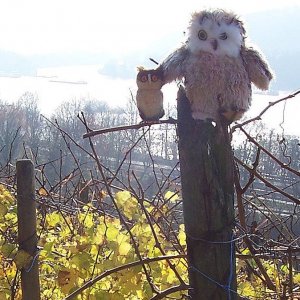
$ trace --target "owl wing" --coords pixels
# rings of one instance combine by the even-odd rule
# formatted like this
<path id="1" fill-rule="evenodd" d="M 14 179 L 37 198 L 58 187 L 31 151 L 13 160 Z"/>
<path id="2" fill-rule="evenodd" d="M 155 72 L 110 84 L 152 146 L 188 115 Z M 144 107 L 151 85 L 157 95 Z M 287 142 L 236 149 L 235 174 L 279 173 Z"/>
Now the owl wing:
<path id="1" fill-rule="evenodd" d="M 184 64 L 187 57 L 189 56 L 190 52 L 186 46 L 187 45 L 183 45 L 183 46 L 177 49 L 172 53 L 163 61 L 159 67 L 160 68 L 162 69 L 163 73 L 163 78 L 164 84 L 172 81 L 178 79 L 182 79 L 182 78 L 184 74 Z"/>
<path id="2" fill-rule="evenodd" d="M 242 48 L 241 51 L 241 55 L 244 62 L 245 67 L 248 73 L 250 81 L 254 83 L 256 87 L 262 90 L 267 90 L 270 82 L 273 77 L 273 76 L 266 61 L 262 58 L 262 56 L 259 52 L 252 48 Z"/>

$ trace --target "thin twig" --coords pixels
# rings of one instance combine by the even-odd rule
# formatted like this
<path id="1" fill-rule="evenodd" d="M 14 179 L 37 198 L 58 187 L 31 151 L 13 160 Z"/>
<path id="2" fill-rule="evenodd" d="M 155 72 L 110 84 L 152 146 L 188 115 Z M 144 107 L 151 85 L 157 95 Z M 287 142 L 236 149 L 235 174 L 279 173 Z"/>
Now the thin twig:
<path id="1" fill-rule="evenodd" d="M 247 139 L 258 147 L 270 157 L 278 164 L 283 168 L 293 173 L 298 176 L 300 176 L 300 172 L 292 168 L 288 165 L 284 163 L 277 158 L 269 151 L 261 145 L 251 136 L 246 132 L 244 128 L 240 127 L 239 129 L 246 135 Z"/>
<path id="2" fill-rule="evenodd" d="M 121 222 L 124 226 L 128 233 L 134 249 L 136 254 L 140 260 L 142 262 L 143 261 L 140 251 L 139 253 L 138 245 L 136 241 L 129 225 L 126 221 L 120 210 L 111 190 L 109 183 L 104 173 L 104 169 L 101 163 L 97 153 L 94 145 L 91 139 L 91 137 L 89 137 L 89 142 L 91 150 L 99 171 L 101 175 L 106 190 L 115 208 Z M 142 268 L 146 276 L 148 282 L 153 292 L 158 292 L 156 287 L 152 282 L 151 277 L 147 269 L 146 268 L 144 263 L 142 263 Z M 83 113 L 82 115 L 82 120 L 87 129 L 88 129 L 87 123 Z"/>
<path id="3" fill-rule="evenodd" d="M 174 286 L 167 289 L 161 292 L 150 299 L 151 300 L 156 300 L 163 299 L 167 296 L 173 293 L 180 291 L 188 290 L 190 287 L 189 285 L 185 284 L 179 284 L 181 285 Z"/>
<path id="4" fill-rule="evenodd" d="M 237 172 L 237 168 L 236 166 L 234 174 L 234 178 L 236 189 L 237 197 L 238 209 L 241 226 L 245 233 L 247 233 L 245 213 L 245 208 L 242 201 L 242 193 L 243 189 L 241 188 Z M 277 289 L 276 288 L 266 271 L 263 265 L 259 259 L 259 258 L 254 257 L 254 259 L 257 265 L 263 276 L 263 277 L 264 278 L 260 277 L 261 279 L 266 285 L 269 289 L 273 290 Z M 244 239 L 244 241 L 248 248 L 251 254 L 253 255 L 255 254 L 255 250 L 250 239 L 246 236 Z"/>
<path id="5" fill-rule="evenodd" d="M 299 94 L 300 94 L 300 90 L 297 91 L 285 97 L 275 101 L 271 102 L 269 102 L 269 105 L 262 110 L 256 117 L 249 119 L 242 123 L 238 124 L 237 124 L 231 128 L 232 133 L 238 128 L 240 128 L 254 121 L 261 120 L 261 117 L 272 107 L 277 104 L 281 102 L 295 97 Z"/>
<path id="6" fill-rule="evenodd" d="M 97 135 L 113 132 L 118 131 L 133 129 L 139 129 L 143 127 L 149 127 L 153 125 L 162 124 L 176 124 L 177 122 L 175 119 L 171 118 L 170 118 L 166 120 L 153 121 L 149 122 L 142 122 L 138 124 L 128 125 L 114 127 L 101 129 L 99 130 L 94 130 L 90 131 L 83 135 L 83 138 L 86 138 L 91 137 Z"/>
<path id="7" fill-rule="evenodd" d="M 252 173 L 268 187 L 272 188 L 272 189 L 286 197 L 291 200 L 295 203 L 299 205 L 300 204 L 300 200 L 297 198 L 285 192 L 281 189 L 272 184 L 261 175 L 254 169 L 251 168 L 239 159 L 236 157 L 235 156 L 235 161 L 237 162 L 245 168 L 248 172 Z"/>
<path id="8" fill-rule="evenodd" d="M 126 264 L 126 265 L 119 266 L 108 270 L 99 275 L 92 279 L 91 279 L 82 286 L 75 291 L 69 295 L 63 300 L 67 300 L 74 299 L 74 297 L 78 295 L 88 288 L 92 286 L 97 282 L 106 277 L 114 273 L 137 266 L 143 264 L 143 265 L 158 261 L 165 260 L 175 259 L 186 258 L 186 254 L 177 254 L 179 255 L 162 256 L 151 258 L 146 258 Z M 160 299 L 162 298 L 157 298 Z"/>

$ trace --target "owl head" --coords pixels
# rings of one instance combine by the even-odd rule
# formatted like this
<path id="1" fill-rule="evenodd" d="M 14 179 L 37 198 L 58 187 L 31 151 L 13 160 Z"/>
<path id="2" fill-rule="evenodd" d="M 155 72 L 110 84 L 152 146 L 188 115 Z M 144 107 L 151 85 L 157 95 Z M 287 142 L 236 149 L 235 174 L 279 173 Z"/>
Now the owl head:
<path id="1" fill-rule="evenodd" d="M 153 69 L 147 70 L 143 68 L 138 68 L 138 72 L 136 80 L 138 88 L 151 89 L 159 89 L 162 87 L 163 83 L 162 72 L 160 69 L 154 70 Z"/>
<path id="2" fill-rule="evenodd" d="M 222 56 L 237 57 L 240 52 L 241 46 L 244 45 L 245 35 L 245 30 L 242 21 L 239 20 L 235 14 L 221 10 L 205 10 L 193 14 L 188 29 L 188 36 L 187 45 L 191 52 L 196 55 L 200 52 L 207 52 L 217 56 Z"/>

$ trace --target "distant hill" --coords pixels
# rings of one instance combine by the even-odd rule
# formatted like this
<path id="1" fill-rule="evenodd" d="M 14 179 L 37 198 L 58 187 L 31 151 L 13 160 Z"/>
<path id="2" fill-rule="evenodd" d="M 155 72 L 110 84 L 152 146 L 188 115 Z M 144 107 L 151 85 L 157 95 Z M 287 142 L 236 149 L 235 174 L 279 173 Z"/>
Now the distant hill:
<path id="1" fill-rule="evenodd" d="M 35 60 L 34 58 L 22 56 L 12 52 L 4 51 L 0 50 L 0 75 L 4 76 L 25 75 L 33 75 L 35 72 L 37 66 L 35 64 Z"/>
<path id="2" fill-rule="evenodd" d="M 263 51 L 276 74 L 276 79 L 272 85 L 272 90 L 276 91 L 281 90 L 295 90 L 300 88 L 300 78 L 299 74 L 300 66 L 300 52 L 299 31 L 300 9 L 292 9 L 288 9 L 248 14 L 244 16 L 249 37 L 253 43 L 259 45 L 259 48 Z M 160 61 L 180 43 L 182 33 L 174 33 L 150 45 L 145 45 L 145 50 L 116 57 L 108 53 L 100 53 L 96 54 L 86 53 L 73 53 L 41 55 L 23 56 L 10 52 L 0 50 L 0 75 L 35 75 L 38 68 L 88 64 L 99 64 L 99 71 L 102 74 L 126 79 L 135 77 L 137 66 L 142 65 L 146 67 L 156 67 L 153 63 L 148 60 L 149 56 Z"/>
<path id="3" fill-rule="evenodd" d="M 17 54 L 12 52 L 4 51 L 0 50 L 0 76 L 23 75 L 35 75 L 38 68 L 56 67 L 77 65 L 100 64 L 104 64 L 108 56 L 108 54 L 99 53 L 97 54 L 74 52 L 75 53 L 50 54 L 40 55 L 30 55 L 26 56 Z"/>

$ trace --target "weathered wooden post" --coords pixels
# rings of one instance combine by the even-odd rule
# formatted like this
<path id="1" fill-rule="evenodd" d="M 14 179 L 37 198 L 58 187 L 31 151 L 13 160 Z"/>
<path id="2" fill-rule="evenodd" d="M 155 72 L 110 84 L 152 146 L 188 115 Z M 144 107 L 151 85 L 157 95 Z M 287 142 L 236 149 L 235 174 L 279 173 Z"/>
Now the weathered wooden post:
<path id="1" fill-rule="evenodd" d="M 33 163 L 27 159 L 17 161 L 16 167 L 17 169 L 17 204 L 18 226 L 18 236 L 19 250 L 23 250 L 30 254 L 34 259 L 28 269 L 24 268 L 21 271 L 22 300 L 40 300 L 40 286 L 39 279 L 38 260 L 36 259 L 37 251 L 36 213 L 35 188 Z"/>
<path id="2" fill-rule="evenodd" d="M 178 93 L 178 121 L 179 149 L 185 229 L 187 238 L 187 249 L 189 268 L 189 279 L 191 287 L 189 294 L 192 300 L 202 300 L 236 299 L 235 250 L 233 239 L 234 213 L 233 162 L 230 141 L 226 125 L 214 126 L 211 122 L 195 121 L 191 116 L 189 101 L 186 96 L 182 86 Z"/>

